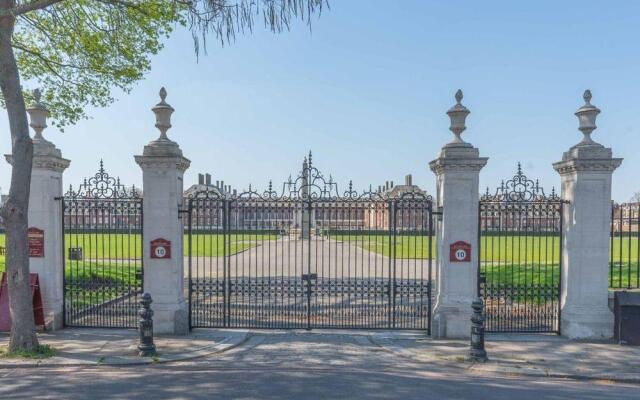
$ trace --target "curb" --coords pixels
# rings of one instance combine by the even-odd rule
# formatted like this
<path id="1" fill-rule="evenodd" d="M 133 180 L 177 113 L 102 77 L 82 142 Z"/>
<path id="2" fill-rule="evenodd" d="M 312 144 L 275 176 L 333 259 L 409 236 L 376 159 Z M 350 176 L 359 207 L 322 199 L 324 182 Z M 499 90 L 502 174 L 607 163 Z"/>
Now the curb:
<path id="1" fill-rule="evenodd" d="M 446 366 L 471 372 L 490 373 L 506 377 L 543 377 L 557 379 L 565 379 L 579 381 L 609 381 L 617 383 L 640 383 L 640 374 L 629 374 L 635 376 L 629 377 L 623 377 L 616 375 L 586 375 L 556 372 L 529 372 L 516 369 L 505 370 L 506 366 L 501 369 L 481 368 L 485 365 L 494 365 L 500 368 L 500 364 L 486 364 L 471 362 L 465 360 L 464 364 L 448 362 Z M 374 338 L 373 335 L 366 336 L 372 344 L 387 352 L 414 362 L 425 364 L 435 364 L 436 360 L 432 362 L 418 359 L 411 356 L 382 343 Z"/>
<path id="2" fill-rule="evenodd" d="M 21 364 L 0 363 L 0 369 L 22 369 L 58 367 L 125 367 L 132 366 L 168 364 L 178 362 L 189 361 L 226 352 L 245 344 L 252 336 L 249 332 L 245 332 L 239 340 L 226 346 L 230 338 L 228 338 L 210 347 L 206 347 L 187 353 L 188 355 L 181 357 L 162 359 L 145 358 L 138 360 L 127 362 L 83 362 L 66 363 L 56 362 L 47 363 L 39 362 Z"/>

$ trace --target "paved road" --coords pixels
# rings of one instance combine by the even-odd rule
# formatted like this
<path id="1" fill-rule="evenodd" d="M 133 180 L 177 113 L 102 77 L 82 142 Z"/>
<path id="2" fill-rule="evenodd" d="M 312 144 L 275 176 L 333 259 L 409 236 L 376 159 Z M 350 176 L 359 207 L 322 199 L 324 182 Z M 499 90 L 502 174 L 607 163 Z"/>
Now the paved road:
<path id="1" fill-rule="evenodd" d="M 385 351 L 370 342 L 366 334 L 311 332 L 257 332 L 243 345 L 222 355 L 187 363 L 141 367 L 119 368 L 96 367 L 90 368 L 0 370 L 0 399 L 30 398 L 75 399 L 356 399 L 362 398 L 379 399 L 544 399 L 637 399 L 640 386 L 532 378 L 504 378 L 492 376 L 469 375 L 458 368 L 426 363 L 419 363 Z"/>
<path id="2" fill-rule="evenodd" d="M 388 257 L 362 248 L 368 243 L 366 238 L 360 247 L 351 242 L 328 239 L 313 234 L 310 242 L 293 237 L 282 237 L 276 240 L 260 241 L 259 245 L 229 257 L 229 276 L 260 277 L 290 276 L 299 277 L 304 273 L 317 273 L 318 277 L 343 279 L 351 278 L 388 279 L 394 267 Z M 428 279 L 428 259 L 405 259 L 398 257 L 395 261 L 396 279 Z M 200 256 L 192 258 L 192 275 L 195 278 L 223 276 L 224 261 L 222 257 L 213 257 Z M 189 257 L 184 257 L 185 276 L 188 276 Z M 433 275 L 436 267 L 432 267 Z"/>

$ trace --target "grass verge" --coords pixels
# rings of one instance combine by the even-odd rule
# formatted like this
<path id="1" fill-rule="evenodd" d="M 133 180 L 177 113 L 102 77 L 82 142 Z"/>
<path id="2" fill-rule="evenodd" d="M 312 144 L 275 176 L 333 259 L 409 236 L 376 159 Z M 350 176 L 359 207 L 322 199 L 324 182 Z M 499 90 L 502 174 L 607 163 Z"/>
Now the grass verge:
<path id="1" fill-rule="evenodd" d="M 44 359 L 53 357 L 57 355 L 57 350 L 49 345 L 39 345 L 32 351 L 26 351 L 18 350 L 20 351 L 9 352 L 7 348 L 0 348 L 0 358 L 11 359 L 19 358 L 32 359 Z"/>

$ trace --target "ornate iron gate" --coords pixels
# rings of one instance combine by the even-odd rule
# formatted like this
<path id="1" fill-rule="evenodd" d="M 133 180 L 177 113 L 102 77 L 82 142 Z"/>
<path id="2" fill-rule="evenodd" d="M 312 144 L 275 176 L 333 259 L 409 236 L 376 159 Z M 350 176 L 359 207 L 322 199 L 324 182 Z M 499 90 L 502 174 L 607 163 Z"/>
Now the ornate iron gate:
<path id="1" fill-rule="evenodd" d="M 501 184 L 494 194 L 487 192 L 481 197 L 479 217 L 479 294 L 485 302 L 486 316 L 486 331 L 491 332 L 508 332 L 521 333 L 544 332 L 560 333 L 560 310 L 561 260 L 562 242 L 561 238 L 563 201 L 553 192 L 547 197 L 538 182 L 526 178 L 519 163 L 517 172 L 513 178 Z"/>
<path id="2" fill-rule="evenodd" d="M 97 174 L 83 181 L 76 192 L 71 186 L 62 199 L 63 223 L 64 297 L 64 317 L 66 326 L 101 327 L 137 327 L 138 297 L 143 289 L 142 242 L 142 201 L 135 187 L 128 189 L 117 179 L 108 175 L 101 160 Z"/>
<path id="3" fill-rule="evenodd" d="M 430 329 L 431 306 L 432 236 L 432 200 L 424 192 L 398 186 L 393 190 L 357 193 L 350 183 L 348 190 L 341 194 L 331 176 L 327 181 L 312 164 L 310 154 L 297 178 L 284 183 L 281 192 L 276 192 L 270 183 L 266 192 L 259 193 L 251 188 L 243 193 L 231 193 L 223 188 L 209 187 L 188 199 L 189 300 L 191 327 L 312 328 Z"/>

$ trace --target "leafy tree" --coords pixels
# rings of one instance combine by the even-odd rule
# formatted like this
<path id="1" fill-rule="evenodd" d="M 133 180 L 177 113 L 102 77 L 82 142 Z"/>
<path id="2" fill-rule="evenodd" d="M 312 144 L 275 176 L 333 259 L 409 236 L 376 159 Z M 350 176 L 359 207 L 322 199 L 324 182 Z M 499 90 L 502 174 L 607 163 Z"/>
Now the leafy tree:
<path id="1" fill-rule="evenodd" d="M 212 35 L 223 45 L 233 42 L 237 35 L 253 31 L 256 18 L 261 18 L 266 28 L 276 33 L 287 30 L 294 19 L 301 19 L 310 25 L 312 15 L 319 14 L 327 4 L 326 0 L 0 0 L 0 76 L 1 104 L 7 109 L 12 147 L 12 163 L 11 184 L 7 200 L 1 211 L 6 227 L 6 261 L 12 328 L 9 350 L 34 350 L 38 345 L 31 306 L 27 236 L 27 220 L 33 151 L 28 129 L 25 100 L 31 101 L 31 94 L 27 87 L 39 87 L 51 114 L 53 124 L 61 128 L 86 117 L 86 106 L 107 106 L 114 100 L 111 90 L 116 88 L 126 93 L 151 69 L 150 57 L 162 49 L 162 43 L 175 27 L 186 26 L 193 33 L 195 54 L 206 52 L 207 38 Z"/>

